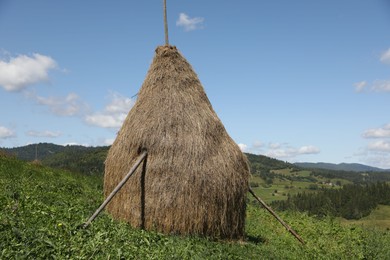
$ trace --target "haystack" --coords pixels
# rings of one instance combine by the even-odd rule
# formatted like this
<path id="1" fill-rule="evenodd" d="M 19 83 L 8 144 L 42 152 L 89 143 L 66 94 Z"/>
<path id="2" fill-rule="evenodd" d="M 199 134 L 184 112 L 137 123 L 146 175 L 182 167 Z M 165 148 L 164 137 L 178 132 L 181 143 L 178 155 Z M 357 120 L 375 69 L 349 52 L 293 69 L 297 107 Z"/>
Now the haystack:
<path id="1" fill-rule="evenodd" d="M 230 137 L 214 111 L 196 74 L 191 66 L 175 47 L 166 45 L 157 48 L 153 61 L 138 95 L 138 99 L 125 120 L 110 150 L 106 161 L 104 181 L 104 191 L 106 197 L 128 172 L 142 151 L 147 150 L 148 156 L 144 167 L 140 167 L 108 205 L 107 210 L 114 218 L 125 220 L 133 226 L 170 234 L 193 234 L 219 238 L 237 239 L 242 237 L 244 233 L 246 202 L 246 195 L 248 188 L 249 169 L 246 158 L 237 145 Z"/>

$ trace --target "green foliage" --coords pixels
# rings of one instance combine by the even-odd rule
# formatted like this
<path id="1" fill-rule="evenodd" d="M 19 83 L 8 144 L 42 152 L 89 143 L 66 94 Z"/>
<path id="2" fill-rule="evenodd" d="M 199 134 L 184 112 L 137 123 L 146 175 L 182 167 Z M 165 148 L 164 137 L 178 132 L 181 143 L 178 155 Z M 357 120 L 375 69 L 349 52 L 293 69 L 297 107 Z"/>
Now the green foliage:
<path id="1" fill-rule="evenodd" d="M 87 147 L 76 145 L 70 145 L 64 146 L 48 143 L 40 143 L 14 148 L 0 148 L 0 151 L 13 155 L 22 160 L 31 161 L 37 159 L 45 165 L 49 166 L 87 174 L 102 174 L 104 171 L 104 163 L 109 146 L 95 147 Z M 361 165 L 350 169 L 366 169 L 369 171 L 359 172 L 353 171 L 337 170 L 312 168 L 309 170 L 304 170 L 297 165 L 261 155 L 247 154 L 246 155 L 250 163 L 251 171 L 252 175 L 258 176 L 272 184 L 274 179 L 283 175 L 284 179 L 292 181 L 309 182 L 315 182 L 320 178 L 334 179 L 341 178 L 356 183 L 362 183 L 382 181 L 390 181 L 390 172 L 369 172 L 374 168 Z M 287 170 L 288 174 L 280 173 Z"/>
<path id="2" fill-rule="evenodd" d="M 84 147 L 81 149 L 77 146 L 66 146 L 64 150 L 51 156 L 46 158 L 42 163 L 48 166 L 62 169 L 66 169 L 73 172 L 78 172 L 89 175 L 103 175 L 104 171 L 104 162 L 106 158 L 109 147 L 106 146 L 102 147 Z"/>
<path id="3" fill-rule="evenodd" d="M 97 218 L 87 230 L 78 228 L 102 202 L 102 176 L 88 176 L 22 162 L 12 158 L 0 156 L 0 219 L 0 259 L 144 259 L 313 259 L 390 259 L 390 233 L 367 230 L 357 227 L 345 227 L 329 217 L 319 220 L 310 217 L 304 213 L 286 211 L 281 213 L 281 217 L 295 229 L 307 243 L 304 247 L 293 237 L 267 212 L 255 205 L 248 205 L 246 230 L 247 240 L 239 242 L 217 241 L 208 238 L 194 237 L 171 236 L 135 229 L 124 223 L 115 221 L 104 213 Z"/>
<path id="4" fill-rule="evenodd" d="M 316 169 L 311 169 L 312 173 L 312 175 L 317 177 L 319 176 L 330 179 L 339 178 L 345 179 L 357 184 L 371 183 L 375 183 L 379 181 L 390 181 L 390 172 L 365 172 L 343 171 L 338 170 Z"/>
<path id="5" fill-rule="evenodd" d="M 322 189 L 321 192 L 314 193 L 301 193 L 291 196 L 285 201 L 276 201 L 272 203 L 273 206 L 281 210 L 294 209 L 301 211 L 307 211 L 310 215 L 323 216 L 327 215 L 335 217 L 342 217 L 348 219 L 359 219 L 369 215 L 379 204 L 386 205 L 390 205 L 390 185 L 383 182 L 379 182 L 374 184 L 358 185 L 345 185 L 340 189 Z M 309 189 L 313 189 L 316 187 L 309 187 Z"/>
<path id="6" fill-rule="evenodd" d="M 293 163 L 299 167 L 311 169 L 323 169 L 339 171 L 356 172 L 369 172 L 382 171 L 386 171 L 386 170 L 361 164 L 353 163 L 339 163 L 341 164 L 326 163 L 320 162 L 322 163 L 301 163 L 297 162 L 299 163 Z"/>
<path id="7" fill-rule="evenodd" d="M 253 175 L 257 175 L 263 173 L 270 173 L 272 169 L 273 170 L 288 168 L 292 168 L 293 169 L 297 168 L 292 164 L 275 159 L 266 156 L 260 155 L 256 155 L 247 153 L 245 154 L 250 162 L 251 172 Z"/>
<path id="8" fill-rule="evenodd" d="M 31 161 L 37 159 L 43 163 L 44 165 L 67 170 L 74 172 L 78 172 L 90 175 L 102 175 L 104 171 L 104 162 L 106 158 L 109 147 L 108 146 L 96 147 L 88 147 L 77 145 L 68 145 L 64 146 L 47 143 L 41 143 L 37 144 L 33 144 L 21 147 L 13 148 L 0 148 L 0 152 L 12 155 L 22 160 Z"/>
<path id="9" fill-rule="evenodd" d="M 64 146 L 48 143 L 39 143 L 37 144 L 32 144 L 20 147 L 12 148 L 0 148 L 0 150 L 9 154 L 13 155 L 22 160 L 28 161 L 32 161 L 36 159 L 41 160 L 51 156 L 53 154 L 63 151 L 65 148 L 70 146 Z M 82 146 L 72 146 L 75 148 L 77 147 L 82 149 Z"/>
<path id="10" fill-rule="evenodd" d="M 310 184 L 308 187 L 308 189 L 313 190 L 318 190 L 318 185 L 316 184 Z"/>
<path id="11" fill-rule="evenodd" d="M 341 220 L 344 225 L 358 225 L 362 226 L 366 228 L 374 228 L 380 230 L 385 230 L 390 231 L 390 205 L 379 205 L 371 214 L 366 217 L 362 218 L 358 220 L 349 220 L 341 219 Z"/>
<path id="12" fill-rule="evenodd" d="M 365 230 L 361 228 L 353 226 L 349 227 L 343 226 L 332 218 L 327 217 L 320 220 L 311 217 L 303 213 L 287 211 L 279 215 L 305 240 L 306 246 L 301 246 L 294 237 L 289 234 L 272 216 L 263 210 L 256 207 L 250 206 L 247 212 L 248 219 L 246 229 L 250 241 L 261 241 L 258 245 L 261 249 L 262 253 L 253 258 L 259 259 L 263 258 L 270 259 L 388 259 L 390 256 L 390 245 L 384 244 L 390 242 L 390 232 L 381 232 L 374 230 Z M 379 237 L 381 240 L 378 248 L 377 244 Z M 375 255 L 380 258 L 370 258 Z M 254 259 L 249 257 L 246 259 Z"/>

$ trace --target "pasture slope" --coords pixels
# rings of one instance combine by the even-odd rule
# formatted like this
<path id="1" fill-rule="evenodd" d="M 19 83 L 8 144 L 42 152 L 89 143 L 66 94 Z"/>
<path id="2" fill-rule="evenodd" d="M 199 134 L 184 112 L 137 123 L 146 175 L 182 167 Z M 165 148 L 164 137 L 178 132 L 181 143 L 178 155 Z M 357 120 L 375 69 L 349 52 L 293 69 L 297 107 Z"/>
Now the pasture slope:
<path id="1" fill-rule="evenodd" d="M 124 223 L 112 220 L 109 215 L 103 214 L 98 217 L 87 230 L 78 228 L 102 202 L 102 176 L 88 176 L 88 175 L 50 168 L 37 163 L 29 163 L 4 155 L 0 155 L 0 218 L 0 259 L 62 259 L 66 258 L 77 259 L 390 259 L 390 232 L 353 226 L 341 225 L 338 220 L 329 218 L 317 219 L 310 217 L 303 213 L 291 212 L 280 212 L 281 217 L 293 227 L 307 243 L 303 246 L 266 212 L 250 202 L 247 209 L 246 236 L 245 241 L 222 241 L 199 237 L 183 237 L 175 235 L 167 235 L 135 229 Z"/>

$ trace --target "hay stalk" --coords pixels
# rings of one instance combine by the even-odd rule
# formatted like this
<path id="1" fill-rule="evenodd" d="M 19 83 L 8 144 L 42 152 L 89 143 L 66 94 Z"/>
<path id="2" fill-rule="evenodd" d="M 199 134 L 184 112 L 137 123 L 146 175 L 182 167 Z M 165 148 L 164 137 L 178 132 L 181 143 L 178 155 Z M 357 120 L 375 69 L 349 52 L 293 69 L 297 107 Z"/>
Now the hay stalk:
<path id="1" fill-rule="evenodd" d="M 199 235 L 217 238 L 240 239 L 244 236 L 246 205 L 246 195 L 248 190 L 249 170 L 247 159 L 238 146 L 230 137 L 213 109 L 197 76 L 190 65 L 174 46 L 166 45 L 157 48 L 155 56 L 139 93 L 137 101 L 129 113 L 108 153 L 105 165 L 104 188 L 105 197 L 110 193 L 129 170 L 144 148 L 148 151 L 147 167 L 143 170 L 139 167 L 135 178 L 130 179 L 107 206 L 107 210 L 114 218 L 127 221 L 134 227 L 157 231 L 168 234 Z"/>

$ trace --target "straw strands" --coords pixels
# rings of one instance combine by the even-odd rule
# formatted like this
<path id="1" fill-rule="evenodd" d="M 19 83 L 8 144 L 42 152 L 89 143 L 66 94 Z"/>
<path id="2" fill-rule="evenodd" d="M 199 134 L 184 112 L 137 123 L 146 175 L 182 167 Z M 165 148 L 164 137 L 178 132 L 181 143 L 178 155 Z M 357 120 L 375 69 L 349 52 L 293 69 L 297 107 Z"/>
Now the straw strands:
<path id="1" fill-rule="evenodd" d="M 238 239 L 244 235 L 246 196 L 248 189 L 249 169 L 247 160 L 236 144 L 229 136 L 213 109 L 197 76 L 190 65 L 174 46 L 157 46 L 155 56 L 139 93 L 137 101 L 125 120 L 110 150 L 106 161 L 104 181 L 104 192 L 106 197 L 128 172 L 142 151 L 147 150 L 148 156 L 142 168 L 140 167 L 108 205 L 106 210 L 116 218 L 125 220 L 134 226 L 171 234 L 194 234 L 219 238 Z"/>

